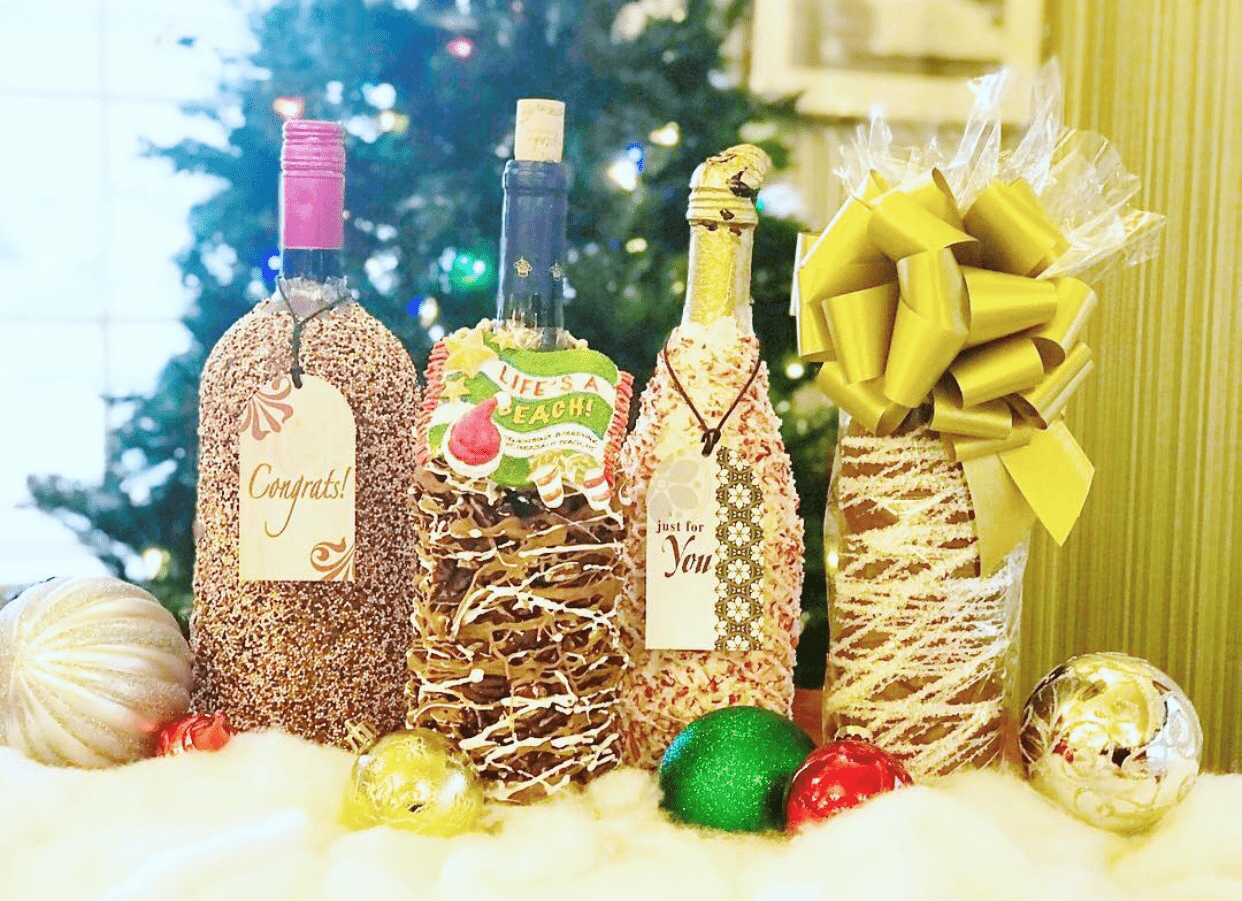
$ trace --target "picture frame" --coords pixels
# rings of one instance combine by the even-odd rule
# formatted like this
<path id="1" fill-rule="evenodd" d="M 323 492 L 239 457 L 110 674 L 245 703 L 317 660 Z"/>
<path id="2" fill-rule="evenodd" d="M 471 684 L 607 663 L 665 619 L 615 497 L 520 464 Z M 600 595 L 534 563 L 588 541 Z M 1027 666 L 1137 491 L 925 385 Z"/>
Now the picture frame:
<path id="1" fill-rule="evenodd" d="M 965 121 L 975 97 L 967 84 L 972 78 L 1006 66 L 1013 80 L 1002 97 L 1003 121 L 1022 124 L 1029 116 L 1029 86 L 1042 59 L 1044 0 L 836 0 L 754 0 L 750 42 L 749 86 L 754 93 L 767 97 L 797 95 L 796 109 L 805 115 L 832 118 L 866 118 L 879 108 L 890 121 L 946 123 Z M 824 18 L 834 16 L 831 29 L 824 30 Z"/>

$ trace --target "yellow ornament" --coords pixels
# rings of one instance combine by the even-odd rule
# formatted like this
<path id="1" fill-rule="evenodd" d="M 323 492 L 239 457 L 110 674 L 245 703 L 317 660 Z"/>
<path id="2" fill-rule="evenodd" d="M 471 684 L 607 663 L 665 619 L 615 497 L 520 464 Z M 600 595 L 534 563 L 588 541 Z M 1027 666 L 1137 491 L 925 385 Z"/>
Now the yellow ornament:
<path id="1" fill-rule="evenodd" d="M 482 785 L 471 764 L 446 738 L 430 730 L 416 729 L 395 732 L 385 736 L 357 758 L 351 772 L 342 817 L 348 827 L 358 829 L 384 825 L 426 835 L 451 836 L 475 829 L 482 813 L 484 801 Z"/>
<path id="2" fill-rule="evenodd" d="M 1098 827 L 1122 833 L 1140 832 L 1154 825 L 1188 793 L 1198 774 L 1203 743 L 1199 720 L 1190 699 L 1171 678 L 1144 660 L 1117 653 L 1092 653 L 1073 658 L 1043 679 L 1026 703 L 1020 736 L 1026 773 L 1034 787 L 1080 819 Z"/>

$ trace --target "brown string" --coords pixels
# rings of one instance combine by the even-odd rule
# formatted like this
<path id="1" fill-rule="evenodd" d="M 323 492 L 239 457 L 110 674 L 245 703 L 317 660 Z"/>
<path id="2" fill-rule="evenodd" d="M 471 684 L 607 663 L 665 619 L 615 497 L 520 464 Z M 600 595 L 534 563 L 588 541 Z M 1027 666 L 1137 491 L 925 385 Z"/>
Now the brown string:
<path id="1" fill-rule="evenodd" d="M 746 382 L 720 420 L 716 427 L 710 428 L 682 385 L 671 363 L 668 352 L 667 339 L 661 357 L 671 377 L 674 386 L 682 397 L 702 429 L 703 457 L 709 457 L 722 436 L 722 430 L 730 417 L 752 384 L 758 373 L 762 360 L 757 353 L 755 364 Z"/>
<path id="2" fill-rule="evenodd" d="M 288 297 L 285 292 L 282 278 L 277 278 L 276 284 L 281 297 L 285 304 L 293 321 L 293 326 L 291 334 L 291 350 L 292 358 L 290 374 L 295 388 L 301 389 L 303 370 L 300 364 L 300 352 L 302 332 L 305 326 L 312 320 L 323 313 L 333 309 L 351 299 L 347 291 L 341 297 L 334 301 L 321 307 L 313 313 L 302 319 L 298 318 Z"/>

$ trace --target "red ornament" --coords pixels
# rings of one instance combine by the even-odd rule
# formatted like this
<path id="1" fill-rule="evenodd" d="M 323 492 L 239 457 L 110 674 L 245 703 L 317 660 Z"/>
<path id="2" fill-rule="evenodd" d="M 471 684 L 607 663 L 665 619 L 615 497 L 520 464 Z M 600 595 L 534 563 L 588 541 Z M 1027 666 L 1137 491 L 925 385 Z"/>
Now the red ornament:
<path id="1" fill-rule="evenodd" d="M 854 739 L 832 741 L 813 752 L 801 765 L 792 778 L 786 801 L 787 832 L 796 832 L 809 823 L 829 818 L 846 809 L 859 805 L 871 797 L 899 787 L 910 785 L 913 781 L 901 763 L 879 748 L 867 742 Z"/>
<path id="2" fill-rule="evenodd" d="M 188 751 L 216 751 L 225 746 L 233 734 L 224 714 L 208 715 L 189 715 L 166 725 L 159 733 L 156 756 L 172 756 Z"/>

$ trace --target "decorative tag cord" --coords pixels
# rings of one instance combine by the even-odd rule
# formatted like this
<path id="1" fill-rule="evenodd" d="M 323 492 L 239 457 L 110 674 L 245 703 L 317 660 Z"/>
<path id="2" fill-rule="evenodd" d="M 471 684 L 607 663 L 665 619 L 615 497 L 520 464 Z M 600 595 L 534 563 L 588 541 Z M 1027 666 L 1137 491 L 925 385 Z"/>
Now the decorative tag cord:
<path id="1" fill-rule="evenodd" d="M 277 278 L 276 285 L 282 299 L 293 321 L 293 325 L 290 341 L 292 359 L 290 373 L 295 388 L 301 389 L 303 371 L 300 365 L 300 354 L 302 333 L 305 325 L 318 316 L 341 305 L 351 299 L 347 291 L 340 298 L 322 306 L 317 310 L 304 318 L 299 319 L 284 289 L 283 278 Z"/>
<path id="2" fill-rule="evenodd" d="M 685 402 L 702 429 L 703 457 L 709 457 L 722 437 L 722 431 L 728 420 L 756 378 L 763 360 L 757 354 L 755 364 L 746 382 L 714 428 L 709 426 L 682 385 L 671 363 L 668 352 L 668 344 L 667 340 L 660 355 L 670 375 L 674 386 Z"/>

